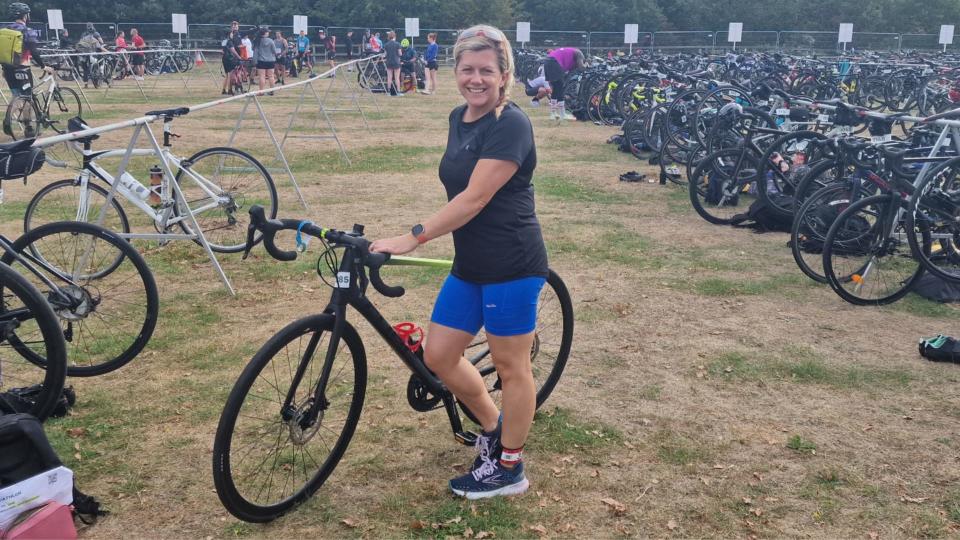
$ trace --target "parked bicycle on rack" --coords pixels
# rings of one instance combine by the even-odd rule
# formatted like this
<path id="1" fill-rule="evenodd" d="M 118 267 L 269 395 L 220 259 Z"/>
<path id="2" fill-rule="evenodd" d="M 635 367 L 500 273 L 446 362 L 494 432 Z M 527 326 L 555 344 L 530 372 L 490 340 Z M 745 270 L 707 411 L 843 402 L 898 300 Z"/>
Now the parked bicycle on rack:
<path id="1" fill-rule="evenodd" d="M 323 240 L 325 249 L 318 262 L 318 273 L 333 289 L 330 301 L 323 313 L 308 316 L 291 323 L 267 341 L 249 362 L 231 391 L 218 424 L 213 453 L 213 477 L 220 500 L 233 515 L 245 521 L 262 522 L 273 520 L 310 498 L 333 472 L 354 435 L 365 397 L 367 370 L 365 348 L 355 328 L 347 320 L 348 307 L 356 308 L 412 373 L 407 386 L 407 399 L 412 408 L 421 412 L 444 408 L 457 442 L 472 446 L 478 435 L 464 430 L 457 407 L 476 422 L 475 415 L 445 387 L 424 363 L 421 331 L 410 323 L 392 326 L 365 295 L 369 284 L 386 297 L 402 297 L 404 288 L 386 285 L 379 275 L 383 264 L 414 264 L 449 267 L 450 262 L 399 257 L 370 252 L 370 241 L 363 237 L 363 225 L 355 225 L 350 232 L 321 228 L 306 220 L 267 220 L 263 208 L 251 207 L 247 251 L 253 246 L 255 235 L 262 233 L 265 250 L 281 262 L 295 259 L 299 253 L 279 249 L 274 236 L 285 229 Z M 551 271 L 537 308 L 537 322 L 531 358 L 536 389 L 536 407 L 543 404 L 555 387 L 565 367 L 572 344 L 574 320 L 570 295 L 559 276 Z M 469 361 L 477 368 L 489 393 L 497 398 L 502 387 L 487 346 L 482 340 L 473 347 Z"/>
<path id="2" fill-rule="evenodd" d="M 3 124 L 4 133 L 17 140 L 40 137 L 46 127 L 62 134 L 66 132 L 69 119 L 81 115 L 82 109 L 79 95 L 72 89 L 59 86 L 56 74 L 47 74 L 40 82 L 11 100 L 6 109 Z"/>

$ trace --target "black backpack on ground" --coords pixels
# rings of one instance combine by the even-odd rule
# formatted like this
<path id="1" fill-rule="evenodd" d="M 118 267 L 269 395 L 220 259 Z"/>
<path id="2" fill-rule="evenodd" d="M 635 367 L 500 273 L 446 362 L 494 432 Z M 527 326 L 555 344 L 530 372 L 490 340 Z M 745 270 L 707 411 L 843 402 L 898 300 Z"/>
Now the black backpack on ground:
<path id="1" fill-rule="evenodd" d="M 792 225 L 792 217 L 786 217 L 781 213 L 772 208 L 762 199 L 756 199 L 749 207 L 746 213 L 737 214 L 731 218 L 731 225 L 753 229 L 759 233 L 775 231 L 780 232 L 790 232 Z M 769 196 L 780 208 L 792 206 L 792 197 L 780 194 L 770 194 Z"/>
<path id="2" fill-rule="evenodd" d="M 42 425 L 34 416 L 27 414 L 0 414 L 0 486 L 8 486 L 63 465 L 59 457 L 50 444 Z M 90 524 L 98 516 L 107 515 L 96 499 L 81 492 L 74 485 L 73 492 L 73 511 L 83 522 Z"/>
<path id="3" fill-rule="evenodd" d="M 7 414 L 26 413 L 32 410 L 36 401 L 42 390 L 42 385 L 37 384 L 28 387 L 12 388 L 0 393 L 0 414 Z M 55 407 L 50 416 L 54 418 L 64 417 L 76 401 L 76 394 L 73 387 L 64 387 Z"/>

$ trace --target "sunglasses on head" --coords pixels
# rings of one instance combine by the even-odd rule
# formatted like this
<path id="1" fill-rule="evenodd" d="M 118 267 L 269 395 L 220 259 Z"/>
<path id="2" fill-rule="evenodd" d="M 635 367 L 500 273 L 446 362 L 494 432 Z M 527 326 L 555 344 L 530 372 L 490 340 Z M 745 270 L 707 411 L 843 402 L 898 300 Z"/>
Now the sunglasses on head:
<path id="1" fill-rule="evenodd" d="M 469 29 L 463 32 L 458 36 L 458 40 L 468 39 L 474 37 L 485 37 L 497 42 L 505 41 L 504 35 L 497 29 L 490 27 L 479 27 Z"/>

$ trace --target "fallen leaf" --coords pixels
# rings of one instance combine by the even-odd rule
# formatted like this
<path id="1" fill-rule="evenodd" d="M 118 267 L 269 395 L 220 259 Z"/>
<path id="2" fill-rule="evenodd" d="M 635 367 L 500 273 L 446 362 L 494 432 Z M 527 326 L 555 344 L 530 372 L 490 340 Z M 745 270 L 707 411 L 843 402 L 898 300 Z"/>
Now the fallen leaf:
<path id="1" fill-rule="evenodd" d="M 72 438 L 78 438 L 84 436 L 87 432 L 86 428 L 80 427 L 70 428 L 66 430 L 67 435 Z"/>
<path id="2" fill-rule="evenodd" d="M 911 503 L 920 504 L 928 500 L 928 497 L 910 497 L 905 495 L 901 497 L 901 501 Z"/>
<path id="3" fill-rule="evenodd" d="M 699 477 L 700 481 L 705 485 L 708 486 L 710 485 L 710 481 L 709 478 L 703 477 Z"/>
<path id="4" fill-rule="evenodd" d="M 604 498 L 600 501 L 607 505 L 615 514 L 620 515 L 626 512 L 626 506 L 622 503 L 612 498 Z"/>
<path id="5" fill-rule="evenodd" d="M 358 520 L 352 518 L 346 518 L 342 520 L 340 522 L 348 527 L 353 528 L 359 527 L 360 523 Z"/>
<path id="6" fill-rule="evenodd" d="M 80 452 L 76 452 L 74 455 L 74 458 L 79 461 L 83 459 L 82 458 Z"/>
<path id="7" fill-rule="evenodd" d="M 591 477 L 596 478 L 599 476 L 599 471 L 597 470 L 593 470 L 590 475 Z"/>
<path id="8" fill-rule="evenodd" d="M 461 516 L 457 516 L 455 517 L 450 519 L 444 522 L 444 524 L 451 524 L 458 523 L 463 520 Z"/>
<path id="9" fill-rule="evenodd" d="M 537 524 L 529 527 L 532 531 L 536 532 L 539 536 L 543 537 L 547 535 L 548 533 L 547 529 L 542 525 L 541 524 Z"/>
<path id="10" fill-rule="evenodd" d="M 464 530 L 463 534 L 463 538 L 473 538 L 474 534 L 472 528 L 468 527 Z"/>
<path id="11" fill-rule="evenodd" d="M 725 466 L 719 464 L 715 464 L 713 467 L 713 469 L 716 469 L 721 470 L 725 468 Z"/>
<path id="12" fill-rule="evenodd" d="M 492 538 L 496 535 L 492 532 L 486 531 L 480 531 L 480 532 L 476 534 L 475 538 L 479 540 L 481 539 L 488 538 Z"/>
<path id="13" fill-rule="evenodd" d="M 875 531 L 872 531 L 868 532 L 868 538 L 871 540 L 878 540 L 879 537 L 879 533 Z"/>
<path id="14" fill-rule="evenodd" d="M 758 517 L 762 516 L 763 512 L 761 509 L 757 508 L 753 510 L 752 513 Z"/>
<path id="15" fill-rule="evenodd" d="M 676 521 L 672 519 L 667 522 L 667 528 L 672 531 L 672 530 L 676 529 L 677 525 Z"/>
<path id="16" fill-rule="evenodd" d="M 753 475 L 757 480 L 762 482 L 764 480 L 759 472 L 752 472 Z"/>
<path id="17" fill-rule="evenodd" d="M 751 498 L 747 497 L 743 497 L 742 500 L 743 503 L 747 505 L 749 505 L 753 502 Z"/>
<path id="18" fill-rule="evenodd" d="M 418 519 L 414 521 L 410 524 L 410 528 L 416 530 L 422 530 L 428 525 L 427 522 Z"/>
<path id="19" fill-rule="evenodd" d="M 869 431 L 873 429 L 873 427 L 872 425 L 868 425 L 861 430 L 864 432 L 865 432 Z"/>

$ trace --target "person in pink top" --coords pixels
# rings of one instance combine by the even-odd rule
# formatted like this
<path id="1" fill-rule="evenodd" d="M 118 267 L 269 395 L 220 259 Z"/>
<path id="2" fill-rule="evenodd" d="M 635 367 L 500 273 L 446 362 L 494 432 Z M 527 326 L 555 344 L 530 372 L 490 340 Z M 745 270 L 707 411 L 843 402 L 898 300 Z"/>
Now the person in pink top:
<path id="1" fill-rule="evenodd" d="M 564 47 L 552 50 L 544 63 L 544 75 L 551 88 L 550 110 L 551 118 L 559 120 L 573 119 L 572 115 L 568 116 L 565 110 L 564 93 L 564 81 L 566 74 L 575 69 L 582 69 L 585 65 L 584 55 L 578 48 Z"/>

